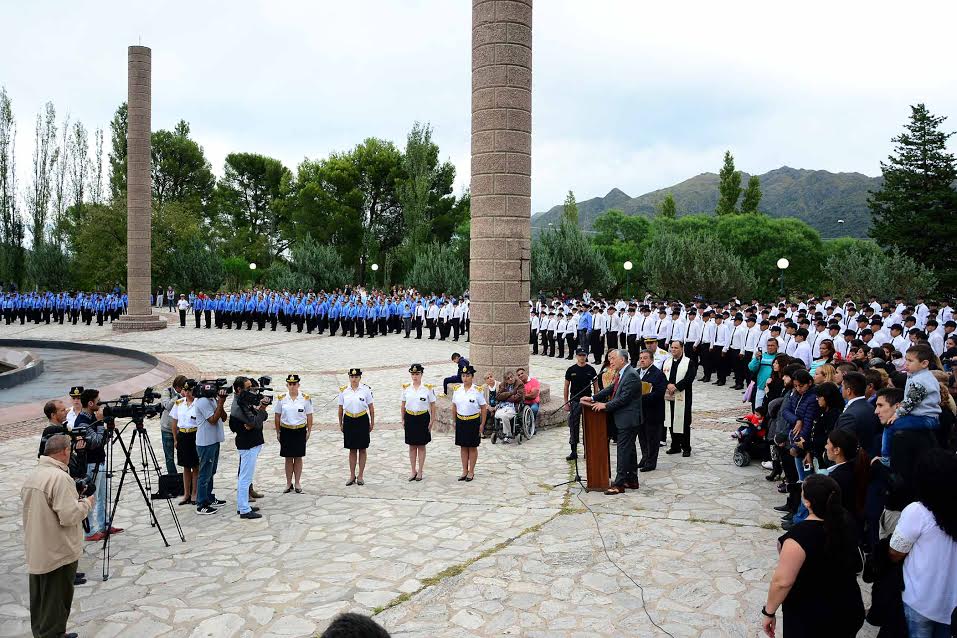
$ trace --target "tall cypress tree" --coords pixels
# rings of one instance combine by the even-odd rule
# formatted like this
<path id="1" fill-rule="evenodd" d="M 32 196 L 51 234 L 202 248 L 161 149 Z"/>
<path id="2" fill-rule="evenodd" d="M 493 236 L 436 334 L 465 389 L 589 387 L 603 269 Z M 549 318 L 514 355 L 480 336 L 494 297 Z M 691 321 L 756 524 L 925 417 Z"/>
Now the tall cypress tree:
<path id="1" fill-rule="evenodd" d="M 892 139 L 896 146 L 887 163 L 881 162 L 883 183 L 879 191 L 873 192 L 868 202 L 873 221 L 870 235 L 882 246 L 888 248 L 896 247 L 903 253 L 934 269 L 942 291 L 953 291 L 957 285 L 957 189 L 957 160 L 946 149 L 947 140 L 955 133 L 942 131 L 941 126 L 946 117 L 932 115 L 923 103 L 911 107 L 911 115 L 903 133 Z"/>
<path id="2" fill-rule="evenodd" d="M 746 214 L 757 213 L 762 194 L 760 187 L 760 180 L 756 175 L 752 175 L 749 179 L 748 184 L 744 192 L 740 212 Z"/>
<path id="3" fill-rule="evenodd" d="M 737 203 L 741 193 L 741 174 L 735 170 L 734 160 L 729 150 L 725 152 L 724 163 L 719 175 L 719 197 L 715 211 L 717 215 L 735 214 L 737 212 Z"/>

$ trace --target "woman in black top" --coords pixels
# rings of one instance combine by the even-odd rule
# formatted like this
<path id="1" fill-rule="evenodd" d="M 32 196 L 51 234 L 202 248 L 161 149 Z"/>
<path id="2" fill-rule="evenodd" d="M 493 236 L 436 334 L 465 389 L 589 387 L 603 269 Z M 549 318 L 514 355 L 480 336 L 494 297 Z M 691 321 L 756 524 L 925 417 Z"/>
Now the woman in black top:
<path id="1" fill-rule="evenodd" d="M 817 459 L 820 468 L 826 468 L 830 463 L 825 453 L 825 445 L 828 438 L 844 408 L 844 400 L 837 385 L 831 382 L 827 382 L 816 385 L 817 399 L 820 410 L 818 419 L 813 423 L 810 443 L 806 448 L 808 452 L 805 458 L 806 463 L 810 462 L 812 457 Z"/>
<path id="2" fill-rule="evenodd" d="M 779 539 L 780 549 L 779 562 L 772 577 L 765 606 L 762 610 L 764 633 L 774 638 L 777 608 L 783 607 L 783 638 L 853 638 L 864 622 L 864 608 L 856 573 L 862 568 L 862 560 L 856 544 L 849 516 L 841 504 L 841 489 L 832 478 L 818 474 L 807 476 L 803 484 L 803 501 L 809 512 L 808 518 L 796 525 Z"/>

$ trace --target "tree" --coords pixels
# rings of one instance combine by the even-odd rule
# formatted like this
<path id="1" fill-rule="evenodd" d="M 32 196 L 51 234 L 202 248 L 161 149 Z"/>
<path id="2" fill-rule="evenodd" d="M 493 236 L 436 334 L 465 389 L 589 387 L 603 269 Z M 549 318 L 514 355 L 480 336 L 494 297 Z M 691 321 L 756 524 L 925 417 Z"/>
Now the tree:
<path id="1" fill-rule="evenodd" d="M 569 190 L 563 204 L 562 221 L 566 221 L 566 220 L 575 226 L 579 226 L 579 211 L 573 191 Z"/>
<path id="2" fill-rule="evenodd" d="M 758 212 L 758 208 L 762 195 L 760 187 L 760 180 L 757 175 L 752 175 L 749 179 L 748 183 L 743 195 L 740 212 L 744 214 L 753 214 Z"/>
<path id="3" fill-rule="evenodd" d="M 455 295 L 461 295 L 469 286 L 468 270 L 455 246 L 433 242 L 424 250 L 418 253 L 411 270 L 406 277 L 406 284 L 425 294 L 433 293 L 438 294 L 445 293 Z"/>
<path id="4" fill-rule="evenodd" d="M 729 215 L 737 212 L 737 203 L 741 193 L 741 173 L 735 170 L 734 160 L 729 150 L 725 152 L 724 159 L 724 163 L 719 175 L 719 197 L 715 211 L 717 215 Z"/>
<path id="5" fill-rule="evenodd" d="M 104 133 L 102 128 L 96 128 L 94 134 L 95 147 L 94 164 L 90 177 L 91 179 L 89 191 L 91 204 L 100 204 L 104 203 L 105 196 L 104 189 L 103 158 L 104 146 Z"/>
<path id="6" fill-rule="evenodd" d="M 222 264 L 226 279 L 227 284 L 230 290 L 236 290 L 243 287 L 251 278 L 251 271 L 249 267 L 249 263 L 244 258 L 236 256 L 224 257 Z"/>
<path id="7" fill-rule="evenodd" d="M 190 128 L 187 122 L 181 120 L 172 131 L 161 130 L 151 133 L 152 179 L 152 194 L 155 205 L 159 208 L 170 202 L 178 202 L 190 205 L 199 211 L 210 203 L 215 182 L 210 165 L 206 159 L 202 147 L 189 137 Z"/>
<path id="8" fill-rule="evenodd" d="M 579 228 L 566 218 L 557 229 L 546 229 L 531 243 L 531 289 L 552 291 L 565 290 L 579 291 L 585 288 L 597 291 L 607 291 L 613 284 L 613 279 L 608 266 L 603 257 L 588 240 Z"/>
<path id="9" fill-rule="evenodd" d="M 22 283 L 25 263 L 24 240 L 24 227 L 17 201 L 16 152 L 16 123 L 12 108 L 12 103 L 4 87 L 0 87 L 0 283 L 13 282 Z"/>
<path id="10" fill-rule="evenodd" d="M 351 284 L 354 280 L 354 274 L 351 268 L 345 266 L 335 248 L 329 245 L 319 243 L 308 235 L 292 247 L 292 271 L 303 276 L 308 288 L 319 290 L 331 290 Z"/>
<path id="11" fill-rule="evenodd" d="M 219 233 L 225 241 L 224 252 L 229 255 L 241 256 L 260 265 L 266 265 L 289 247 L 288 209 L 282 202 L 292 177 L 291 173 L 279 160 L 254 153 L 231 153 L 226 157 L 223 177 L 217 186 L 216 192 L 217 220 Z"/>
<path id="12" fill-rule="evenodd" d="M 45 241 L 46 225 L 52 193 L 52 185 L 51 181 L 58 159 L 59 150 L 56 145 L 57 130 L 55 109 L 51 102 L 47 102 L 43 113 L 37 115 L 35 133 L 35 142 L 33 158 L 33 182 L 27 203 L 30 210 L 32 243 L 34 251 Z"/>
<path id="13" fill-rule="evenodd" d="M 689 299 L 699 294 L 710 300 L 721 301 L 735 296 L 746 297 L 753 293 L 756 281 L 747 265 L 736 255 L 724 249 L 716 237 L 706 234 L 687 234 L 663 233 L 654 237 L 646 255 L 644 266 L 649 278 L 649 285 L 656 295 L 682 299 Z"/>
<path id="14" fill-rule="evenodd" d="M 659 204 L 656 211 L 656 216 L 664 218 L 674 219 L 677 217 L 676 208 L 676 204 L 673 195 L 669 192 Z"/>
<path id="15" fill-rule="evenodd" d="M 127 210 L 125 201 L 119 201 L 109 205 L 85 205 L 82 215 L 78 214 L 72 207 L 66 212 L 66 216 L 73 221 L 67 230 L 74 257 L 74 277 L 76 285 L 83 290 L 100 290 L 111 285 L 117 281 L 126 281 L 127 268 Z"/>
<path id="16" fill-rule="evenodd" d="M 911 107 L 911 115 L 903 133 L 892 139 L 896 146 L 887 163 L 881 162 L 883 182 L 879 191 L 873 193 L 868 202 L 873 221 L 870 235 L 884 248 L 893 248 L 933 268 L 940 278 L 940 288 L 952 291 L 957 285 L 957 191 L 954 186 L 957 176 L 957 160 L 946 148 L 947 141 L 954 133 L 941 131 L 945 116 L 933 116 L 923 103 Z"/>
<path id="17" fill-rule="evenodd" d="M 71 164 L 70 125 L 70 119 L 68 115 L 63 122 L 58 160 L 54 173 L 53 197 L 53 214 L 51 240 L 55 243 L 62 244 L 67 230 L 68 222 L 66 215 L 66 211 L 69 206 L 68 185 L 68 171 Z M 103 203 L 95 201 L 94 203 Z"/>
<path id="18" fill-rule="evenodd" d="M 198 236 L 193 236 L 184 240 L 171 251 L 166 266 L 166 274 L 164 278 L 156 280 L 169 282 L 178 290 L 200 290 L 208 292 L 216 292 L 227 278 L 222 259 L 208 243 Z"/>
<path id="19" fill-rule="evenodd" d="M 59 245 L 48 242 L 44 242 L 35 246 L 28 256 L 27 261 L 27 275 L 30 281 L 41 289 L 56 291 L 69 289 L 72 281 L 72 270 L 73 266 L 71 258 Z"/>
<path id="20" fill-rule="evenodd" d="M 115 201 L 125 197 L 127 186 L 127 143 L 128 121 L 128 105 L 124 101 L 117 109 L 110 124 L 111 134 L 111 151 L 109 155 L 110 171 L 110 187 L 111 199 Z"/>
<path id="21" fill-rule="evenodd" d="M 70 139 L 70 156 L 72 161 L 70 167 L 70 192 L 72 196 L 71 205 L 75 215 L 82 217 L 84 206 L 86 202 L 86 189 L 88 185 L 88 177 L 90 170 L 88 136 L 86 129 L 82 123 L 76 122 L 73 127 Z"/>
<path id="22" fill-rule="evenodd" d="M 644 281 L 642 265 L 646 248 L 650 242 L 651 222 L 643 216 L 635 215 L 629 216 L 618 210 L 612 209 L 599 216 L 593 224 L 594 233 L 590 242 L 603 258 L 615 282 L 609 292 L 616 294 L 634 294 Z M 633 263 L 633 270 L 625 272 L 623 265 L 627 260 Z"/>
<path id="23" fill-rule="evenodd" d="M 849 294 L 856 298 L 863 298 L 868 295 L 876 295 L 883 300 L 900 296 L 910 299 L 927 294 L 933 290 L 937 280 L 935 272 L 894 248 L 885 253 L 872 243 L 854 239 L 855 243 L 838 252 L 832 250 L 825 260 L 824 269 L 829 280 L 829 290 L 835 294 Z"/>

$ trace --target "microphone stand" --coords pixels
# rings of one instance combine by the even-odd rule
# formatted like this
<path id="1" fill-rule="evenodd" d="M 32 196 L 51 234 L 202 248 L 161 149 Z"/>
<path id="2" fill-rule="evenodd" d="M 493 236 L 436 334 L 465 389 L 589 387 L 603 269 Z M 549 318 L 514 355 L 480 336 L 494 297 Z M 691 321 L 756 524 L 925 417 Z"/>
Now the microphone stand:
<path id="1" fill-rule="evenodd" d="M 575 473 L 574 478 L 569 480 L 552 486 L 553 488 L 568 485 L 574 483 L 578 483 L 584 491 L 586 488 L 580 475 L 578 460 L 577 449 L 573 460 Z M 581 391 L 575 395 L 555 410 L 549 413 L 548 417 L 553 415 L 583 395 L 584 393 L 592 388 L 593 381 Z M 579 412 L 579 418 L 581 418 L 581 414 Z M 584 409 L 579 405 L 580 409 Z M 584 438 L 583 440 L 583 447 L 584 445 Z"/>

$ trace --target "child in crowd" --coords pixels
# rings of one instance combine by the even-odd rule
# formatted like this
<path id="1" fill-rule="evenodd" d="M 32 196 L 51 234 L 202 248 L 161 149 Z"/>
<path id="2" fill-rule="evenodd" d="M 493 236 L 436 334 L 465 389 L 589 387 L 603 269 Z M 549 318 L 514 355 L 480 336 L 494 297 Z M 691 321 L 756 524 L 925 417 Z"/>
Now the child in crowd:
<path id="1" fill-rule="evenodd" d="M 905 366 L 907 377 L 904 389 L 904 398 L 889 421 L 883 434 L 881 451 L 882 461 L 887 463 L 890 453 L 890 445 L 894 432 L 902 430 L 935 429 L 939 428 L 940 404 L 941 397 L 939 383 L 928 367 L 935 356 L 929 345 L 919 344 L 908 348 L 905 357 Z"/>

